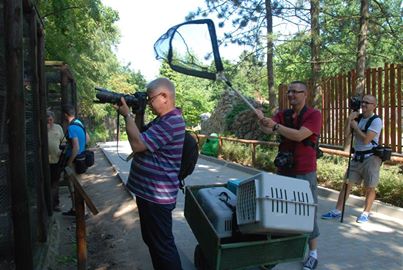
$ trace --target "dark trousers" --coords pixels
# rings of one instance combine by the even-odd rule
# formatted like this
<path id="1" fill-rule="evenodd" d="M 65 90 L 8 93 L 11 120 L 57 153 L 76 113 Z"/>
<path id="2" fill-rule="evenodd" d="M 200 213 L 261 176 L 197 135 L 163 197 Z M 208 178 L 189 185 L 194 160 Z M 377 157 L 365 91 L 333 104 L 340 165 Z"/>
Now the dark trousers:
<path id="1" fill-rule="evenodd" d="M 172 231 L 172 212 L 175 207 L 175 204 L 164 205 L 153 203 L 138 197 L 136 197 L 137 206 L 140 218 L 141 230 L 143 240 L 146 244 L 148 246 L 152 261 L 155 270 L 180 270 L 182 269 L 179 255 L 174 241 L 174 237 Z"/>
<path id="2" fill-rule="evenodd" d="M 52 206 L 53 208 L 57 206 L 59 206 L 59 187 L 60 173 L 60 169 L 58 164 L 49 164 L 50 168 L 50 174 L 51 186 Z"/>

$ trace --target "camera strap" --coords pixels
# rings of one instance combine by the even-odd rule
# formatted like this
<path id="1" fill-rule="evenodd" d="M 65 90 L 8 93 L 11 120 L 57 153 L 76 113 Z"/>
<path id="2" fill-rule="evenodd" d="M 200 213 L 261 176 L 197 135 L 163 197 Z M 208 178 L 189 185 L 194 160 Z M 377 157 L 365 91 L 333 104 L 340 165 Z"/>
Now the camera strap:
<path id="1" fill-rule="evenodd" d="M 371 125 L 374 119 L 375 120 L 377 118 L 381 118 L 377 115 L 375 114 L 371 116 L 368 120 L 363 130 L 361 131 L 365 133 L 368 131 L 368 129 Z M 357 123 L 359 123 L 363 118 L 363 114 L 359 114 L 358 118 L 357 119 Z M 373 145 L 377 145 L 377 143 L 373 140 L 371 140 L 371 142 Z"/>
<path id="2" fill-rule="evenodd" d="M 292 109 L 288 109 L 284 111 L 284 123 L 287 127 L 299 129 L 302 125 L 302 120 L 303 116 L 307 110 L 307 106 L 304 106 L 298 115 L 297 124 L 296 128 L 294 125 L 293 117 L 294 112 Z M 316 149 L 316 145 L 317 145 L 319 141 L 319 137 L 318 135 L 317 143 L 314 142 L 308 138 L 304 139 L 302 142 L 304 145 L 309 146 L 315 149 Z"/>

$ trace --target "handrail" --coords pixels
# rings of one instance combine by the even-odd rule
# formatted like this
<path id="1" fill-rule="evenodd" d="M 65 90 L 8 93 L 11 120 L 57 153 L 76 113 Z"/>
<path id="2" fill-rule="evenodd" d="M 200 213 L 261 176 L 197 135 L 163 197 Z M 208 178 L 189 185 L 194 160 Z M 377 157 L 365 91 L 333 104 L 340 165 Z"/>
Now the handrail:
<path id="1" fill-rule="evenodd" d="M 221 136 L 215 137 L 217 136 L 211 136 L 202 134 L 198 134 L 198 138 L 213 138 L 219 140 L 219 144 L 218 155 L 221 156 L 222 150 L 222 142 L 225 141 L 237 142 L 241 143 L 250 144 L 252 149 L 252 166 L 255 166 L 256 162 L 256 145 L 269 145 L 278 146 L 279 142 L 267 141 L 253 140 L 233 138 L 225 137 Z M 330 148 L 329 146 L 325 145 L 320 145 L 320 149 L 325 153 L 339 156 L 348 157 L 350 152 L 336 149 L 334 147 Z M 403 164 L 403 156 L 393 153 L 390 161 L 384 162 L 387 164 Z"/>
<path id="2" fill-rule="evenodd" d="M 65 171 L 69 179 L 74 185 L 74 205 L 76 212 L 76 231 L 77 253 L 77 270 L 86 270 L 87 256 L 86 226 L 85 221 L 85 203 L 93 214 L 96 215 L 100 212 L 98 210 L 90 198 L 86 193 L 80 183 L 78 177 L 72 169 L 66 166 Z"/>

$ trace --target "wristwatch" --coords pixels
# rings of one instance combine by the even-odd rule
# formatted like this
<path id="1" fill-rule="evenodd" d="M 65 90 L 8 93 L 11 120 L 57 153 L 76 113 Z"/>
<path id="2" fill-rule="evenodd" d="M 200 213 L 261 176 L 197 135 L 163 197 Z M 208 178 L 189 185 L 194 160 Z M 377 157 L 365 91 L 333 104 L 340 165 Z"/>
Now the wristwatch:
<path id="1" fill-rule="evenodd" d="M 272 130 L 274 133 L 277 129 L 278 131 L 279 125 L 278 123 L 277 123 L 273 126 Z"/>
<path id="2" fill-rule="evenodd" d="M 129 112 L 125 117 L 124 115 L 124 119 L 127 120 L 129 117 L 133 119 L 135 118 L 135 115 L 131 112 Z"/>

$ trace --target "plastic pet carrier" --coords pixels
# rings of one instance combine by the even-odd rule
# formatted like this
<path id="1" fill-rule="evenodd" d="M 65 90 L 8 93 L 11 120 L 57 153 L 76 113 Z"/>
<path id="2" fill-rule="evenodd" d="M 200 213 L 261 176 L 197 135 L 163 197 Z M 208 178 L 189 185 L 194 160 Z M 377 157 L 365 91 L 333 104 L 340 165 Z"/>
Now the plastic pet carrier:
<path id="1" fill-rule="evenodd" d="M 315 205 L 309 185 L 309 181 L 267 173 L 260 173 L 241 182 L 237 190 L 237 203 L 236 207 L 237 221 L 239 228 L 242 233 L 270 233 L 274 232 L 281 233 L 306 233 L 312 231 L 315 214 Z"/>

